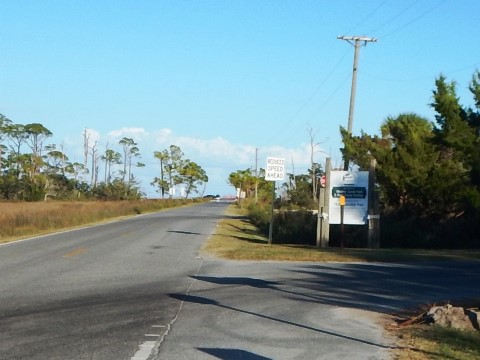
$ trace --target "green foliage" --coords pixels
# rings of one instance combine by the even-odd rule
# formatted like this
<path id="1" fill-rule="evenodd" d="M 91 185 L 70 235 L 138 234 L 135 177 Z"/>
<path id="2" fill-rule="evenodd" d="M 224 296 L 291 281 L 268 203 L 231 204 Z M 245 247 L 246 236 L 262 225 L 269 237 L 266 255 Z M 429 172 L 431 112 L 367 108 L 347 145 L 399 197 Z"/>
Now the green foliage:
<path id="1" fill-rule="evenodd" d="M 264 234 L 268 235 L 270 219 L 271 208 L 266 204 L 257 204 L 251 203 L 248 207 L 248 217 L 251 223 L 255 226 Z"/>
<path id="2" fill-rule="evenodd" d="M 372 157 L 377 160 L 377 177 L 381 190 L 382 200 L 386 207 L 404 208 L 416 216 L 443 219 L 449 218 L 463 213 L 468 206 L 469 202 L 467 195 L 473 191 L 466 162 L 457 161 L 451 156 L 445 156 L 447 148 L 438 145 L 436 136 L 432 126 L 427 120 L 414 114 L 403 114 L 395 118 L 388 118 L 381 127 L 382 138 L 374 137 L 364 134 L 358 137 L 352 136 L 342 130 L 342 134 L 345 145 L 344 151 L 348 151 L 351 159 L 363 169 L 367 168 L 369 162 Z"/>
<path id="3" fill-rule="evenodd" d="M 254 195 L 256 183 L 260 180 L 254 175 L 250 169 L 244 170 L 238 170 L 230 174 L 228 180 L 229 184 L 233 186 L 236 189 L 240 189 L 240 191 L 244 191 L 246 198 L 252 197 Z"/>
<path id="4" fill-rule="evenodd" d="M 21 192 L 22 185 L 18 178 L 13 174 L 8 173 L 0 177 L 0 199 L 11 200 L 15 199 L 17 195 Z"/>
<path id="5" fill-rule="evenodd" d="M 304 209 L 295 211 L 285 210 L 276 210 L 274 213 L 273 230 L 272 234 L 273 242 L 277 244 L 306 244 L 311 245 L 315 244 L 317 217 L 310 211 Z M 263 235 L 268 236 L 271 217 L 271 204 L 264 203 L 260 204 L 251 203 L 248 207 L 248 217 L 250 221 Z"/>
<path id="6" fill-rule="evenodd" d="M 188 159 L 184 159 L 184 154 L 179 146 L 171 145 L 169 148 L 162 151 L 155 151 L 154 155 L 160 162 L 160 177 L 155 177 L 150 184 L 158 186 L 158 191 L 164 196 L 166 192 L 173 188 L 176 185 L 183 184 L 186 186 L 185 197 L 186 198 L 193 193 L 199 193 L 198 187 L 208 182 L 208 177 L 204 169 L 196 163 Z"/>
<path id="7" fill-rule="evenodd" d="M 184 165 L 179 171 L 179 176 L 181 177 L 182 181 L 186 186 L 186 198 L 193 192 L 198 193 L 198 186 L 208 182 L 208 177 L 203 169 L 199 165 L 192 161 L 186 160 Z"/>
<path id="8" fill-rule="evenodd" d="M 289 181 L 283 184 L 283 188 L 287 191 L 287 198 L 285 202 L 285 206 L 292 208 L 300 208 L 313 209 L 318 208 L 318 201 L 316 200 L 318 197 L 317 193 L 314 201 L 312 192 L 313 188 L 312 185 L 312 181 L 311 170 L 309 170 L 309 174 L 303 174 L 299 175 L 287 174 Z M 318 168 L 319 170 L 315 177 L 318 178 L 323 175 L 323 171 L 322 173 L 319 166 Z"/>
<path id="9" fill-rule="evenodd" d="M 116 179 L 109 183 L 101 183 L 92 189 L 93 197 L 100 200 L 137 200 L 142 199 L 143 194 L 133 178 L 128 184 L 120 179 Z"/>
<path id="10" fill-rule="evenodd" d="M 436 80 L 432 106 L 436 110 L 435 124 L 415 114 L 402 114 L 394 118 L 387 118 L 381 127 L 381 137 L 364 134 L 353 136 L 341 129 L 344 146 L 343 150 L 345 158 L 353 159 L 360 169 L 367 169 L 371 158 L 377 160 L 377 179 L 384 211 L 382 218 L 382 243 L 391 246 L 430 247 L 450 247 L 479 246 L 480 212 L 480 74 L 476 72 L 469 87 L 476 104 L 476 109 L 462 107 L 456 94 L 456 86 L 455 82 L 447 83 L 445 77 L 441 76 Z"/>
<path id="11" fill-rule="evenodd" d="M 151 185 L 158 186 L 159 189 L 157 191 L 161 193 L 162 197 L 163 198 L 168 190 L 169 188 L 169 184 L 166 179 L 165 176 L 165 166 L 168 164 L 169 154 L 167 150 L 162 150 L 164 151 L 155 151 L 154 153 L 154 157 L 158 159 L 160 162 L 160 177 L 155 177 L 153 181 L 152 180 Z"/>
<path id="12" fill-rule="evenodd" d="M 246 200 L 255 197 L 255 191 L 257 191 L 257 197 L 259 202 L 270 201 L 271 197 L 273 182 L 265 180 L 263 175 L 265 170 L 261 168 L 257 177 L 249 168 L 244 170 L 238 170 L 229 174 L 228 183 L 236 189 L 240 189 L 240 190 L 245 193 Z"/>
<path id="13" fill-rule="evenodd" d="M 274 224 L 272 236 L 274 243 L 289 244 L 301 244 L 314 245 L 316 241 L 316 234 L 317 216 L 314 216 L 311 211 L 303 209 L 296 211 L 280 211 L 275 213 L 273 225 Z"/>

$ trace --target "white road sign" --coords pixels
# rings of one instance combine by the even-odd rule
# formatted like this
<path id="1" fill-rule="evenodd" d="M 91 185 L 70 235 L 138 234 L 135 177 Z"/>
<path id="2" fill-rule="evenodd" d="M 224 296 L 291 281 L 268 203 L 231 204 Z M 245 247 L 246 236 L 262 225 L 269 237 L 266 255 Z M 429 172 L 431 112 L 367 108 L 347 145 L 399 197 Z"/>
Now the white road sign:
<path id="1" fill-rule="evenodd" d="M 285 174 L 285 159 L 283 158 L 272 157 L 268 157 L 267 160 L 265 176 L 265 180 L 270 181 L 284 180 Z"/>
<path id="2" fill-rule="evenodd" d="M 351 172 L 343 171 L 331 171 L 329 180 L 330 184 L 327 184 L 330 194 L 329 219 L 329 224 L 341 224 L 340 211 L 341 207 L 340 200 L 341 195 L 345 196 L 346 202 L 344 212 L 344 224 L 357 225 L 363 225 L 367 223 L 368 209 L 368 171 Z"/>

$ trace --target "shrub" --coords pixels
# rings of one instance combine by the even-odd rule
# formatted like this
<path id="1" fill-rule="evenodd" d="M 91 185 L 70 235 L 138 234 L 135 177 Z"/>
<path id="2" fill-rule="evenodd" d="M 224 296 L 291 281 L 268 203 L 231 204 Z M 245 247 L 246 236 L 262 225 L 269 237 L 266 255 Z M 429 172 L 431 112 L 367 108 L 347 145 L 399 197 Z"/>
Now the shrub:
<path id="1" fill-rule="evenodd" d="M 280 211 L 275 214 L 274 218 L 272 238 L 275 243 L 290 244 L 298 244 L 315 245 L 316 235 L 317 216 L 314 215 L 311 211 L 305 210 L 299 210 L 295 211 Z"/>

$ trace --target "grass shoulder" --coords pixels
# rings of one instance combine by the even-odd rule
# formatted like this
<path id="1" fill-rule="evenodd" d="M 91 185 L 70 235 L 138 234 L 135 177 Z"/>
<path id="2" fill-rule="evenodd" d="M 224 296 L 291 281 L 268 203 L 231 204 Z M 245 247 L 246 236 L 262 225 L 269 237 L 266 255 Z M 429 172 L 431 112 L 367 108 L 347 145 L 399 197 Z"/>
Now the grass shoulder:
<path id="1" fill-rule="evenodd" d="M 203 253 L 226 259 L 239 260 L 299 261 L 327 262 L 417 262 L 433 260 L 450 260 L 459 259 L 480 260 L 480 251 L 464 250 L 429 250 L 407 249 L 357 249 L 321 248 L 305 245 L 268 244 L 268 238 L 261 234 L 248 220 L 246 210 L 239 208 L 235 205 L 231 205 L 227 211 L 226 218 L 220 221 L 217 225 L 216 231 L 202 249 Z"/>
<path id="2" fill-rule="evenodd" d="M 393 356 L 395 360 L 431 360 L 450 359 L 461 360 L 480 359 L 480 333 L 477 331 L 465 331 L 442 327 L 435 325 L 431 326 L 423 324 L 415 324 L 392 332 L 396 339 L 397 348 L 393 352 Z"/>

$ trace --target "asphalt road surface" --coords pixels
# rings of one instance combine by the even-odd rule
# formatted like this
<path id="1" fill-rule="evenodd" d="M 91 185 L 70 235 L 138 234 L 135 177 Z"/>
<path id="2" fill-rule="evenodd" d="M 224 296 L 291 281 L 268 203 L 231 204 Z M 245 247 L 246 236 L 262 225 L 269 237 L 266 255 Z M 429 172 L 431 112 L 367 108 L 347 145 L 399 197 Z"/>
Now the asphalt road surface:
<path id="1" fill-rule="evenodd" d="M 478 262 L 448 262 L 413 264 L 356 264 L 225 261 L 198 254 L 198 249 L 214 231 L 216 223 L 222 218 L 227 204 L 213 202 L 192 207 L 171 210 L 111 223 L 0 246 L 0 359 L 103 359 L 107 360 L 200 359 L 388 359 L 392 344 L 383 331 L 382 314 L 389 314 L 424 303 L 479 297 L 480 266 Z"/>

